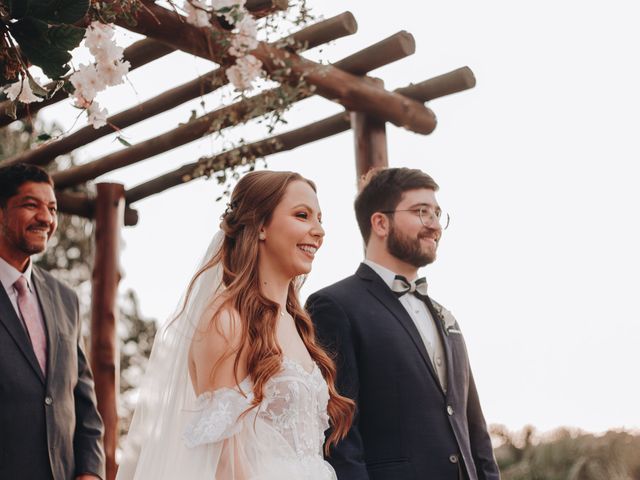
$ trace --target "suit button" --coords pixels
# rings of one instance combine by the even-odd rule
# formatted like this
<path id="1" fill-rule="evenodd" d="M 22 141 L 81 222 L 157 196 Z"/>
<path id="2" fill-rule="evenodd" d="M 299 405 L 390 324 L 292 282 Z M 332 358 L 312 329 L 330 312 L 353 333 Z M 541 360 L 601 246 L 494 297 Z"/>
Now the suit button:
<path id="1" fill-rule="evenodd" d="M 458 463 L 458 455 L 453 454 L 455 455 L 449 455 L 449 461 L 454 464 Z"/>
<path id="2" fill-rule="evenodd" d="M 50 406 L 53 402 L 53 400 L 51 396 L 46 396 L 44 401 L 47 406 Z"/>
<path id="3" fill-rule="evenodd" d="M 452 416 L 454 414 L 454 410 L 452 406 L 450 405 L 448 405 L 447 408 L 447 412 L 449 416 Z"/>

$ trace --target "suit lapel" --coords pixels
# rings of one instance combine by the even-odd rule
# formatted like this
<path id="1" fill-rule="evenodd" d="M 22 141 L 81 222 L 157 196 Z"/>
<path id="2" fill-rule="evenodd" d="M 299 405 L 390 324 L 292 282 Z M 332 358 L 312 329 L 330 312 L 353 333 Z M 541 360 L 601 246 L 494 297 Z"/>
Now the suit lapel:
<path id="1" fill-rule="evenodd" d="M 58 330 L 55 322 L 57 305 L 50 288 L 48 288 L 45 277 L 38 268 L 34 266 L 32 273 L 32 278 L 40 305 L 41 310 L 45 323 L 47 334 L 48 343 L 47 352 L 47 370 L 52 369 L 55 364 L 58 348 Z M 46 378 L 51 378 L 48 374 Z"/>
<path id="2" fill-rule="evenodd" d="M 365 264 L 361 264 L 357 272 L 358 276 L 368 282 L 368 290 L 394 317 L 402 326 L 419 352 L 425 364 L 433 379 L 444 395 L 436 372 L 429 357 L 424 344 L 415 324 L 406 310 L 399 300 L 378 274 Z"/>
<path id="3" fill-rule="evenodd" d="M 41 370 L 30 340 L 27 333 L 10 300 L 7 293 L 4 288 L 0 285 L 0 323 L 2 323 L 14 341 L 25 358 L 39 378 L 44 384 L 44 376 Z"/>

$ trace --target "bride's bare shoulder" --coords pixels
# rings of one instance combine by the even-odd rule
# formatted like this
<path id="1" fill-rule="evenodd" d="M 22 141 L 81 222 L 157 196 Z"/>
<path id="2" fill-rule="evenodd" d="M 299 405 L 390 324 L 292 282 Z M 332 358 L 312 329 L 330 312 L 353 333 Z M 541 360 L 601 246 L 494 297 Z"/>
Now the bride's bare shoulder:
<path id="1" fill-rule="evenodd" d="M 236 377 L 244 378 L 246 371 L 243 360 L 239 362 L 238 372 L 234 372 L 235 361 L 243 341 L 243 327 L 240 315 L 234 308 L 223 302 L 219 302 L 208 309 L 198 323 L 198 327 L 192 339 L 189 354 L 190 370 L 196 391 L 198 392 L 214 390 L 223 387 L 232 387 L 236 385 Z"/>

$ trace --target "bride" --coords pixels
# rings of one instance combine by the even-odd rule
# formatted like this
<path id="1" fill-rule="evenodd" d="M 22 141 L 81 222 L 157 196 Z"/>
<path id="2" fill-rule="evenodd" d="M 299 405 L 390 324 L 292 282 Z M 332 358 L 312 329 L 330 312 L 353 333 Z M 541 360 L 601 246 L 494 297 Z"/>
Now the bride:
<path id="1" fill-rule="evenodd" d="M 336 478 L 332 468 L 323 459 L 324 432 L 331 426 L 324 450 L 345 436 L 350 426 L 354 410 L 353 401 L 339 395 L 334 387 L 335 367 L 328 355 L 315 342 L 313 324 L 297 298 L 301 278 L 310 271 L 315 252 L 321 246 L 324 232 L 314 184 L 296 173 L 261 171 L 247 174 L 238 182 L 221 222 L 221 231 L 215 236 L 174 317 L 157 335 L 134 416 L 124 448 L 117 479 L 262 480 L 331 480 Z"/>

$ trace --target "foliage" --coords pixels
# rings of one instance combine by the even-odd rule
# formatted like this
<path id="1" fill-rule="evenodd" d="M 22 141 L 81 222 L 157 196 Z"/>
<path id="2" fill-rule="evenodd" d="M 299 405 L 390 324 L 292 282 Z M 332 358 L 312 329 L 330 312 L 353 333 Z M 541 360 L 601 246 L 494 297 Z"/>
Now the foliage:
<path id="1" fill-rule="evenodd" d="M 624 431 L 609 431 L 602 435 L 595 435 L 576 430 L 560 429 L 548 435 L 538 435 L 532 427 L 527 427 L 521 432 L 513 433 L 500 426 L 494 426 L 491 433 L 502 443 L 496 450 L 496 457 L 500 466 L 503 480 L 640 480 L 640 436 Z"/>
<path id="2" fill-rule="evenodd" d="M 0 85 L 16 81 L 21 70 L 26 75 L 28 65 L 38 65 L 49 78 L 58 79 L 64 76 L 70 69 L 68 63 L 71 59 L 71 51 L 79 45 L 86 29 L 73 25 L 86 15 L 90 4 L 90 0 L 0 0 L 0 31 L 2 44 L 0 78 Z"/>

